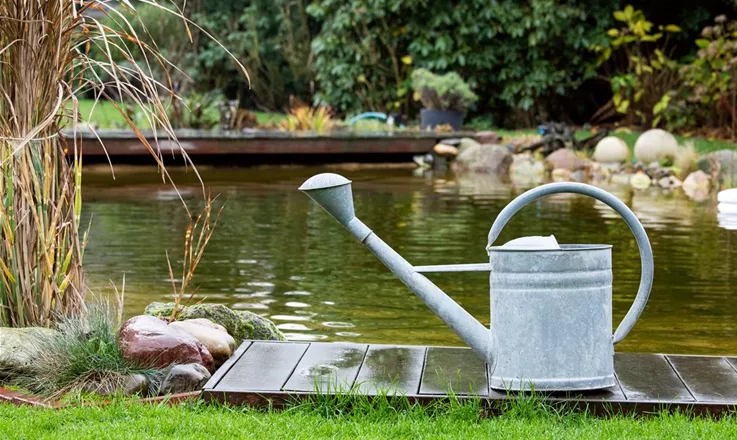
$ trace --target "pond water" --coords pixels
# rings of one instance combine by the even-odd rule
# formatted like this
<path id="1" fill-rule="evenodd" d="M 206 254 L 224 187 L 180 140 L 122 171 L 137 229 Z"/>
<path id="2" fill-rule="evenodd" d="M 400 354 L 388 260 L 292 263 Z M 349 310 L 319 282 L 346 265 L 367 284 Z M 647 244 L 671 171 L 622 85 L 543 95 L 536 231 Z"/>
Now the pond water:
<path id="1" fill-rule="evenodd" d="M 219 222 L 194 279 L 197 300 L 222 303 L 237 309 L 252 311 L 272 319 L 291 340 L 364 342 L 429 345 L 462 345 L 461 341 L 361 245 L 321 209 L 296 189 L 305 179 L 318 172 L 337 171 L 353 180 L 357 216 L 414 265 L 486 262 L 486 236 L 495 217 L 513 197 L 524 191 L 483 176 L 415 175 L 411 168 L 388 167 L 356 168 L 293 167 L 246 169 L 199 169 L 211 193 L 226 203 Z M 614 186 L 605 188 L 622 199 L 640 217 L 652 242 L 656 267 L 654 285 L 648 307 L 627 339 L 616 348 L 621 351 L 709 354 L 737 354 L 737 233 L 718 226 L 715 199 L 695 203 L 678 191 L 667 195 L 659 190 L 633 193 L 628 187 Z M 171 291 L 166 252 L 179 273 L 187 218 L 177 194 L 150 168 L 117 169 L 115 182 L 106 170 L 86 169 L 83 222 L 91 221 L 85 264 L 92 289 L 105 295 L 112 291 L 111 282 L 120 288 L 125 273 L 125 316 L 140 314 L 149 302 L 170 300 Z M 639 284 L 639 257 L 635 242 L 625 223 L 606 206 L 588 197 L 556 194 L 523 209 L 504 230 L 501 243 L 520 236 L 555 234 L 560 243 L 604 243 L 613 245 L 615 326 L 628 309 Z M 484 324 L 489 322 L 488 274 L 482 273 L 430 274 L 430 278 Z M 196 212 L 201 206 L 202 191 L 193 173 L 181 170 L 171 171 L 181 193 Z"/>

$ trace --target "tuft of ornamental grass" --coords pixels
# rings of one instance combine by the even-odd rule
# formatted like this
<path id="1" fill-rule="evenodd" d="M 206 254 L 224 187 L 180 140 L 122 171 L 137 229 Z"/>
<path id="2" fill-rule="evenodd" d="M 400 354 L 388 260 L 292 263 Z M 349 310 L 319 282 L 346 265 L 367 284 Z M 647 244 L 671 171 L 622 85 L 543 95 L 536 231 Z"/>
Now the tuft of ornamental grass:
<path id="1" fill-rule="evenodd" d="M 120 314 L 107 300 L 97 300 L 86 305 L 82 313 L 71 316 L 59 317 L 57 323 L 58 336 L 38 341 L 34 351 L 37 353 L 36 361 L 29 372 L 12 378 L 11 383 L 41 396 L 56 398 L 66 394 L 76 395 L 95 390 L 118 390 L 123 389 L 132 375 L 141 374 L 148 378 L 150 392 L 155 392 L 162 378 L 160 371 L 136 365 L 126 361 L 118 347 L 118 340 L 120 321 Z"/>
<path id="2" fill-rule="evenodd" d="M 143 125 L 159 133 L 165 142 L 179 145 L 168 116 L 168 102 L 177 99 L 169 71 L 177 68 L 169 63 L 143 27 L 144 34 L 139 33 L 141 21 L 136 8 L 143 4 L 182 19 L 189 41 L 193 36 L 188 26 L 195 26 L 206 36 L 211 36 L 184 16 L 177 1 L 140 0 L 136 2 L 100 0 L 3 0 L 0 4 L 0 239 L 0 326 L 52 326 L 55 317 L 79 314 L 83 310 L 86 288 L 82 263 L 86 234 L 80 238 L 80 228 L 83 148 L 78 129 L 80 119 L 78 97 L 90 93 L 96 96 L 90 114 L 99 101 L 107 101 L 114 107 L 154 159 L 165 181 L 171 182 L 158 138 L 149 142 L 125 109 L 137 108 L 142 115 Z M 69 126 L 74 134 L 66 140 L 59 130 Z M 188 155 L 180 148 L 185 163 L 192 165 Z M 103 13 L 105 20 L 97 19 L 91 12 Z M 235 60 L 246 77 L 245 68 Z"/>

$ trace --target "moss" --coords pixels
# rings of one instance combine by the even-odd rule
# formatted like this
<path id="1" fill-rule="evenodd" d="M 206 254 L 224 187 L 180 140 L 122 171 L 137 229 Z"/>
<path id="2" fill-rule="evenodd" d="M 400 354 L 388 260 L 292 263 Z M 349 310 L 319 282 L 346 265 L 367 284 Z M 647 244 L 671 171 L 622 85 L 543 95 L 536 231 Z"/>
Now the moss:
<path id="1" fill-rule="evenodd" d="M 205 318 L 223 326 L 239 345 L 244 340 L 276 340 L 283 341 L 287 338 L 277 329 L 274 323 L 267 319 L 247 311 L 235 311 L 221 304 L 198 304 L 190 306 L 184 306 L 178 316 L 178 320 Z M 162 317 L 170 316 L 174 307 L 174 303 L 163 303 L 155 302 L 146 307 L 144 314 Z"/>

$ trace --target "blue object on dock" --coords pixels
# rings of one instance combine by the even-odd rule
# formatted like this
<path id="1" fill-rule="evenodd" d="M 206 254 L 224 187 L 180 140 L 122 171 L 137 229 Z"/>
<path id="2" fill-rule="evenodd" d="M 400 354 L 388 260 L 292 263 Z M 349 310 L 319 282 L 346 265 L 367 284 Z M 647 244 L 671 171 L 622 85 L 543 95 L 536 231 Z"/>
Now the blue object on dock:
<path id="1" fill-rule="evenodd" d="M 360 120 L 367 119 L 376 119 L 386 121 L 388 117 L 385 113 L 377 112 L 365 112 L 351 118 L 348 122 L 348 127 L 353 125 Z"/>

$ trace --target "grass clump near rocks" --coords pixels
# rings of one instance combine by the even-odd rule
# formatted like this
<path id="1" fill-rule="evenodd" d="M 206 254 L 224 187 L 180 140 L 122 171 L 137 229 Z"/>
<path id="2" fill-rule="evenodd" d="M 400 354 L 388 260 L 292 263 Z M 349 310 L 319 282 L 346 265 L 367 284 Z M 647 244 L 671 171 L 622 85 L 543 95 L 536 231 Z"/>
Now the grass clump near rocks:
<path id="1" fill-rule="evenodd" d="M 235 339 L 237 344 L 241 344 L 245 340 L 269 340 L 286 341 L 286 337 L 270 320 L 248 311 L 236 311 L 220 304 L 198 304 L 187 306 L 178 306 L 174 303 L 167 303 L 155 302 L 146 307 L 144 314 L 165 318 L 174 317 L 178 320 L 204 318 L 223 326 L 231 336 Z"/>
<path id="2" fill-rule="evenodd" d="M 119 320 L 109 304 L 105 302 L 89 303 L 84 312 L 76 316 L 59 318 L 56 334 L 35 339 L 35 346 L 26 348 L 31 354 L 33 361 L 31 365 L 16 374 L 11 374 L 9 382 L 39 395 L 55 398 L 67 393 L 95 392 L 101 394 L 112 394 L 119 392 L 148 394 L 150 390 L 155 390 L 162 374 L 156 370 L 139 366 L 125 360 L 118 346 L 118 336 Z"/>

